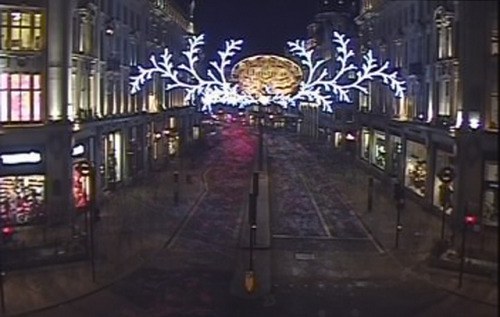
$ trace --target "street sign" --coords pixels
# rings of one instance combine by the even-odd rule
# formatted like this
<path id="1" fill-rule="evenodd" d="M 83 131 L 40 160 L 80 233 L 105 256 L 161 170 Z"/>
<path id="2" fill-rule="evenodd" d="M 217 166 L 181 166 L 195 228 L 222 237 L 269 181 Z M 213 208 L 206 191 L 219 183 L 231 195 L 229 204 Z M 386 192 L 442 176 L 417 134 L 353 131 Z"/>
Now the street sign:
<path id="1" fill-rule="evenodd" d="M 449 183 L 453 180 L 455 176 L 453 168 L 449 167 L 443 167 L 438 173 L 438 175 L 437 175 L 441 182 L 445 183 Z"/>

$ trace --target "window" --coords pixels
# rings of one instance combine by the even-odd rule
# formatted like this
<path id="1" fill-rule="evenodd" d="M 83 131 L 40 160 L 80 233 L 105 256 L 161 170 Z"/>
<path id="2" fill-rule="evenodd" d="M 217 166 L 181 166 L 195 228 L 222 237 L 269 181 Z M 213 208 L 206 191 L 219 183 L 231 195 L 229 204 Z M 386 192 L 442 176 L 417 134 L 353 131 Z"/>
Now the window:
<path id="1" fill-rule="evenodd" d="M 0 19 L 0 25 L 1 29 L 0 36 L 0 50 L 17 50 L 24 51 L 41 50 L 43 45 L 42 32 L 42 13 L 7 10 L 1 12 Z"/>
<path id="2" fill-rule="evenodd" d="M 490 101 L 491 105 L 490 112 L 491 110 L 490 117 L 490 128 L 494 129 L 498 129 L 498 108 L 499 104 L 498 99 L 498 92 L 492 92 L 491 95 Z"/>
<path id="3" fill-rule="evenodd" d="M 0 74 L 0 122 L 24 122 L 41 121 L 41 79 L 39 74 L 4 74 Z"/>
<path id="4" fill-rule="evenodd" d="M 482 221 L 484 225 L 493 226 L 498 226 L 498 210 L 499 206 L 498 177 L 498 162 L 494 161 L 484 161 L 484 180 L 483 191 L 482 214 Z"/>
<path id="5" fill-rule="evenodd" d="M 494 55 L 498 55 L 498 29 L 494 29 L 492 30 L 491 45 L 491 54 Z"/>
<path id="6" fill-rule="evenodd" d="M 445 81 L 441 81 L 440 97 L 439 108 L 439 115 L 443 115 L 446 116 L 450 115 L 451 96 L 450 87 L 450 81 L 448 80 L 443 80 Z"/>

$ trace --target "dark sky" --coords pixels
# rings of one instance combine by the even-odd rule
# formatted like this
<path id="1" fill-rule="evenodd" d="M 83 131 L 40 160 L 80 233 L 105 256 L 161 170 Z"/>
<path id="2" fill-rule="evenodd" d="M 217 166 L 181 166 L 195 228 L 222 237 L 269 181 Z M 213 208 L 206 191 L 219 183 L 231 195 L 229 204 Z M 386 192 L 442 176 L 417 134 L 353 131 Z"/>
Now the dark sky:
<path id="1" fill-rule="evenodd" d="M 316 0 L 196 0 L 195 21 L 199 33 L 205 33 L 206 43 L 205 52 L 208 59 L 215 59 L 214 50 L 223 46 L 225 39 L 232 38 L 244 40 L 242 53 L 239 57 L 251 55 L 258 53 L 272 53 L 282 55 L 287 41 L 305 37 L 307 24 L 312 22 Z"/>

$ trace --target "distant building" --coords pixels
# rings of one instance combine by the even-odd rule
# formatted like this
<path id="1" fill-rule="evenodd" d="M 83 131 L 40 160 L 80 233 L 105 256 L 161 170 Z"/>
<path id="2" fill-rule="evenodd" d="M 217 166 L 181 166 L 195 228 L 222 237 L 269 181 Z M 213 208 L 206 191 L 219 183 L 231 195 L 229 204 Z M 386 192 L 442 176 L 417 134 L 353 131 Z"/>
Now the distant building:
<path id="1" fill-rule="evenodd" d="M 497 248 L 498 212 L 498 1 L 413 1 L 363 0 L 356 21 L 360 29 L 360 47 L 362 52 L 371 48 L 380 59 L 389 61 L 407 79 L 407 89 L 405 99 L 395 99 L 391 91 L 377 83 L 368 84 L 369 95 L 360 95 L 357 122 L 360 126 L 358 141 L 359 158 L 375 173 L 386 180 L 394 176 L 402 181 L 411 197 L 439 214 L 445 209 L 448 221 L 457 229 L 463 222 L 466 212 L 479 216 L 481 248 Z M 451 168 L 456 176 L 450 183 L 444 184 L 439 177 L 440 171 Z"/>
<path id="2" fill-rule="evenodd" d="M 147 63 L 151 52 L 160 53 L 165 46 L 177 51 L 184 49 L 190 23 L 187 13 L 170 0 L 30 0 L 22 1 L 0 0 L 0 64 L 0 212 L 9 220 L 9 225 L 36 224 L 42 213 L 49 223 L 67 223 L 78 216 L 78 208 L 84 208 L 91 200 L 100 201 L 104 194 L 139 177 L 149 177 L 148 173 L 177 155 L 182 147 L 191 143 L 197 123 L 193 108 L 185 105 L 182 91 L 165 92 L 163 83 L 158 77 L 148 83 L 138 95 L 130 95 L 129 77 L 139 63 Z M 90 176 L 85 173 L 83 162 L 89 162 L 92 168 Z M 91 179 L 95 180 L 95 192 L 91 192 Z"/>
<path id="3" fill-rule="evenodd" d="M 308 48 L 313 49 L 315 58 L 327 60 L 332 74 L 335 73 L 335 68 L 339 66 L 335 61 L 335 48 L 332 42 L 334 31 L 344 34 L 351 39 L 350 47 L 357 52 L 357 26 L 353 21 L 359 11 L 359 0 L 319 0 L 316 4 L 317 12 L 312 23 L 307 26 L 308 34 L 307 44 Z M 303 115 L 303 122 L 300 127 L 300 133 L 322 139 L 326 139 L 329 144 L 335 148 L 341 149 L 351 149 L 349 145 L 351 137 L 354 137 L 357 129 L 354 122 L 354 116 L 356 102 L 351 104 L 336 102 L 332 114 L 322 112 L 315 104 L 310 104 L 307 102 L 301 102 L 300 108 Z"/>

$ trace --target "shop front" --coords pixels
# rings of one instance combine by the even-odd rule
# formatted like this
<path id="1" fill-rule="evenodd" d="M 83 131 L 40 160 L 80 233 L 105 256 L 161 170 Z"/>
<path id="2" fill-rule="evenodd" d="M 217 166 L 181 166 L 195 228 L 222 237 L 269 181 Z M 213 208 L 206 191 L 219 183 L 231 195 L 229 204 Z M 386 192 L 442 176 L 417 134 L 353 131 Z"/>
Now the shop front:
<path id="1" fill-rule="evenodd" d="M 86 138 L 88 139 L 78 140 L 74 142 L 75 144 L 72 149 L 72 190 L 74 206 L 77 212 L 83 212 L 87 210 L 90 204 L 91 198 L 91 180 L 94 176 L 90 174 L 94 171 L 91 166 L 93 159 L 93 154 L 94 138 Z"/>
<path id="2" fill-rule="evenodd" d="M 122 135 L 121 131 L 114 131 L 106 134 L 102 136 L 101 160 L 104 164 L 102 173 L 103 173 L 105 188 L 109 189 L 111 190 L 115 188 L 117 184 L 121 182 L 123 177 L 123 167 L 122 165 L 124 152 L 123 148 L 122 139 Z"/>
<path id="3" fill-rule="evenodd" d="M 483 225 L 487 226 L 498 227 L 499 198 L 498 169 L 498 161 L 490 160 L 486 160 L 484 163 L 484 177 L 482 197 L 482 221 Z"/>
<path id="4" fill-rule="evenodd" d="M 426 193 L 427 167 L 427 150 L 426 146 L 422 143 L 410 140 L 407 140 L 406 145 L 406 156 L 405 179 L 405 186 L 421 197 L 425 197 Z"/>
<path id="5" fill-rule="evenodd" d="M 10 151 L 7 149 L 2 149 L 0 156 L 0 204 L 1 228 L 7 228 L 20 225 L 29 225 L 43 223 L 46 219 L 45 204 L 46 200 L 45 185 L 46 180 L 45 173 L 45 166 L 42 148 L 31 148 Z"/>
<path id="6" fill-rule="evenodd" d="M 387 159 L 386 154 L 386 138 L 385 133 L 377 130 L 374 130 L 374 145 L 373 149 L 374 151 L 372 155 L 372 159 L 371 163 L 381 170 L 385 170 L 386 166 Z"/>
<path id="7" fill-rule="evenodd" d="M 370 160 L 371 138 L 369 129 L 364 127 L 361 130 L 361 138 L 360 147 L 361 145 L 360 153 L 360 157 L 366 161 L 370 161 Z"/>

